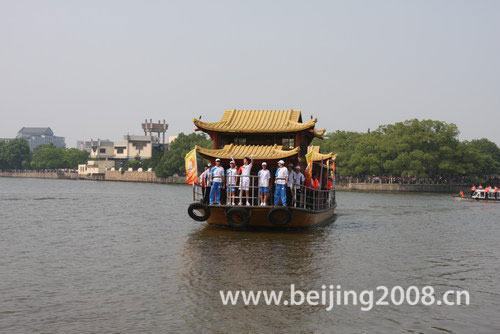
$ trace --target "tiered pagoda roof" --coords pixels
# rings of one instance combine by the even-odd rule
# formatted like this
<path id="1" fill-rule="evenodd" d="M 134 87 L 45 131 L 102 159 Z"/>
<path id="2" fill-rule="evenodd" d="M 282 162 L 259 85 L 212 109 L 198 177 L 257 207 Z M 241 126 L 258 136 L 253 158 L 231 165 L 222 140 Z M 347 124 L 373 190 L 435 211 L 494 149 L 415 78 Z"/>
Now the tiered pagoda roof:
<path id="1" fill-rule="evenodd" d="M 297 110 L 234 110 L 226 110 L 221 120 L 217 122 L 203 122 L 197 119 L 193 119 L 193 123 L 201 130 L 209 132 L 238 133 L 283 133 L 298 132 L 307 130 L 317 137 L 322 137 L 326 130 L 314 130 L 317 120 L 316 118 L 304 123 L 302 121 L 301 111 Z"/>
<path id="2" fill-rule="evenodd" d="M 274 160 L 275 159 L 282 159 L 296 155 L 299 151 L 298 147 L 291 150 L 283 150 L 281 145 L 239 145 L 229 144 L 231 145 L 226 145 L 221 149 L 208 149 L 197 146 L 194 148 L 202 155 L 213 158 L 228 159 L 234 158 L 235 159 L 243 159 L 244 157 L 253 156 L 253 158 L 257 160 L 268 159 Z"/>
<path id="3" fill-rule="evenodd" d="M 229 144 L 231 145 L 226 145 L 221 149 L 209 149 L 198 146 L 195 147 L 198 153 L 207 158 L 219 158 L 224 160 L 228 160 L 232 158 L 240 160 L 251 155 L 255 160 L 274 160 L 283 159 L 297 155 L 299 152 L 299 146 L 291 150 L 283 150 L 282 146 L 276 145 L 239 145 Z M 313 152 L 310 160 L 317 161 L 321 161 L 329 159 L 335 159 L 336 157 L 333 153 L 323 154 L 319 152 L 319 146 L 308 146 L 308 153 Z"/>

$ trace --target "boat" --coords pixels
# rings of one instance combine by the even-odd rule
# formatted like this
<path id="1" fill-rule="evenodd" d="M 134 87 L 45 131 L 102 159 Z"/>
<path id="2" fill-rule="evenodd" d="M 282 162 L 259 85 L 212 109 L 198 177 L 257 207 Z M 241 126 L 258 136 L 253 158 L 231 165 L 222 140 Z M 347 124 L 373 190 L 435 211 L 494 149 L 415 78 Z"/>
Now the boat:
<path id="1" fill-rule="evenodd" d="M 453 198 L 457 201 L 478 202 L 487 202 L 500 203 L 500 193 L 492 191 L 488 192 L 487 192 L 483 189 L 476 189 L 472 194 L 471 196 L 457 196 Z"/>
<path id="2" fill-rule="evenodd" d="M 314 138 L 322 139 L 326 129 L 316 130 L 317 118 L 303 122 L 301 111 L 297 110 L 225 110 L 220 122 L 204 122 L 199 119 L 192 119 L 197 131 L 201 131 L 209 135 L 213 142 L 213 148 L 194 147 L 194 151 L 209 162 L 212 169 L 218 162 L 226 172 L 232 160 L 241 167 L 246 156 L 253 162 L 250 176 L 233 173 L 225 178 L 222 199 L 219 205 L 214 197 L 212 201 L 207 196 L 208 188 L 203 186 L 203 182 L 193 182 L 193 202 L 189 205 L 188 214 L 192 219 L 214 225 L 229 226 L 237 229 L 254 227 L 277 228 L 306 228 L 327 224 L 333 221 L 336 206 L 335 179 L 335 155 L 331 152 L 325 154 L 320 152 L 320 146 L 310 145 Z M 274 176 L 279 162 L 296 170 L 300 169 L 304 176 L 304 182 L 293 182 L 287 190 L 288 195 L 286 203 L 274 202 L 275 182 L 281 178 Z M 267 201 L 262 203 L 261 192 L 257 173 L 265 161 L 271 176 Z M 238 188 L 244 183 L 249 184 L 248 196 Z"/>

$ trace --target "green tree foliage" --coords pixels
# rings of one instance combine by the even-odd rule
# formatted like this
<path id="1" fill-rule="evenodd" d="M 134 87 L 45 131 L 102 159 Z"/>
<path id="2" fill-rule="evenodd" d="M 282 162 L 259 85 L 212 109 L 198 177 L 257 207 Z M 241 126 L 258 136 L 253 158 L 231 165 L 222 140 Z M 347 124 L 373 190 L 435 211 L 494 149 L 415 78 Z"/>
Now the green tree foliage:
<path id="1" fill-rule="evenodd" d="M 77 169 L 78 165 L 87 163 L 89 155 L 89 152 L 81 150 L 79 150 L 75 148 L 69 148 L 71 149 L 66 149 L 64 152 L 64 160 L 66 168 L 68 168 Z"/>
<path id="2" fill-rule="evenodd" d="M 160 177 L 164 177 L 172 175 L 176 173 L 180 175 L 185 174 L 184 158 L 187 153 L 193 149 L 195 145 L 208 148 L 212 148 L 212 141 L 203 133 L 198 134 L 194 133 L 187 135 L 180 133 L 175 141 L 170 146 L 169 151 L 164 153 L 155 168 L 156 174 Z"/>
<path id="3" fill-rule="evenodd" d="M 415 119 L 388 125 L 382 125 L 375 131 L 363 133 L 339 131 L 328 134 L 324 141 L 315 140 L 314 145 L 320 145 L 323 152 L 331 151 L 337 154 L 337 171 L 340 176 L 363 176 L 372 175 L 429 177 L 480 176 L 492 175 L 500 173 L 500 150 L 496 144 L 486 139 L 461 142 L 457 139 L 459 132 L 456 125 L 434 120 L 420 120 Z"/>
<path id="4" fill-rule="evenodd" d="M 7 142 L 0 142 L 0 169 L 8 170 L 9 169 L 17 169 L 28 168 L 31 160 L 31 154 L 29 146 L 26 140 L 17 138 Z"/>
<path id="5" fill-rule="evenodd" d="M 137 170 L 139 168 L 143 167 L 143 162 L 139 156 L 138 156 L 133 160 L 131 160 L 127 161 L 126 166 L 126 167 L 131 168 L 132 168 L 135 170 Z"/>
<path id="6" fill-rule="evenodd" d="M 86 163 L 88 158 L 88 152 L 72 148 L 72 149 L 57 148 L 52 144 L 37 146 L 33 152 L 31 167 L 35 169 L 48 169 L 71 168 L 77 168 L 78 164 Z"/>

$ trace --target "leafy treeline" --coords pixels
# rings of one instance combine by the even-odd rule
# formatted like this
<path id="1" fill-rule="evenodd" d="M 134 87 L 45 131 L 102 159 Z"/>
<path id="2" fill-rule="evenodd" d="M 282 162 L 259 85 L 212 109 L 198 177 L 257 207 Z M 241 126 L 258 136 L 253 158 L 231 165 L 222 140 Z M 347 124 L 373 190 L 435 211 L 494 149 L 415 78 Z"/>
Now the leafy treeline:
<path id="1" fill-rule="evenodd" d="M 29 168 L 31 160 L 31 154 L 29 146 L 27 142 L 23 139 L 14 139 L 8 142 L 0 141 L 0 170 L 19 169 L 25 168 Z"/>
<path id="2" fill-rule="evenodd" d="M 331 151 L 337 154 L 337 171 L 339 176 L 367 176 L 371 175 L 384 176 L 413 176 L 422 178 L 431 177 L 482 177 L 500 174 L 500 150 L 496 144 L 486 139 L 481 139 L 469 141 L 459 141 L 458 136 L 459 132 L 456 125 L 434 120 L 420 120 L 415 119 L 393 124 L 380 126 L 377 130 L 366 133 L 339 131 L 328 134 L 325 140 L 315 140 L 315 145 L 320 145 L 323 152 Z"/>
<path id="3" fill-rule="evenodd" d="M 74 148 L 69 149 L 57 148 L 52 144 L 38 146 L 33 152 L 30 152 L 28 143 L 23 139 L 15 139 L 8 142 L 0 142 L 0 169 L 4 170 L 19 169 L 44 169 L 77 168 L 78 164 L 82 164 L 87 162 L 89 154 L 88 152 L 79 150 Z"/>
<path id="4" fill-rule="evenodd" d="M 456 125 L 434 120 L 419 120 L 415 119 L 393 124 L 380 126 L 377 130 L 365 133 L 342 131 L 330 132 L 325 140 L 315 140 L 313 144 L 321 146 L 322 152 L 334 152 L 337 156 L 337 172 L 339 176 L 414 176 L 422 178 L 457 177 L 483 178 L 500 174 L 500 150 L 496 144 L 484 138 L 468 141 L 459 141 L 458 136 L 459 132 Z M 55 148 L 52 144 L 40 146 L 31 153 L 27 142 L 21 139 L 15 139 L 7 143 L 0 142 L 0 169 L 43 169 L 74 168 L 88 160 L 88 153 L 80 150 Z M 158 176 L 163 177 L 175 174 L 184 175 L 184 156 L 197 145 L 212 148 L 212 141 L 203 133 L 194 133 L 188 134 L 180 133 L 175 141 L 171 143 L 169 151 L 164 153 L 155 151 L 152 158 L 144 160 L 137 159 L 128 162 L 127 167 L 153 168 Z M 200 160 L 200 165 L 205 162 Z"/>
<path id="5" fill-rule="evenodd" d="M 46 145 L 42 145 L 35 148 L 32 155 L 31 168 L 36 169 L 42 169 L 77 168 L 79 164 L 85 164 L 88 159 L 89 153 L 86 151 L 79 150 L 75 148 L 66 149 L 62 148 L 57 148 L 52 144 L 48 144 Z"/>
<path id="6" fill-rule="evenodd" d="M 183 133 L 180 133 L 177 138 L 170 146 L 169 151 L 164 153 L 159 160 L 158 164 L 153 168 L 159 177 L 164 177 L 176 174 L 183 175 L 185 172 L 185 164 L 184 159 L 186 154 L 193 149 L 195 145 L 208 148 L 212 148 L 213 145 L 211 140 L 205 134 L 201 133 L 198 134 L 194 133 L 187 135 Z"/>

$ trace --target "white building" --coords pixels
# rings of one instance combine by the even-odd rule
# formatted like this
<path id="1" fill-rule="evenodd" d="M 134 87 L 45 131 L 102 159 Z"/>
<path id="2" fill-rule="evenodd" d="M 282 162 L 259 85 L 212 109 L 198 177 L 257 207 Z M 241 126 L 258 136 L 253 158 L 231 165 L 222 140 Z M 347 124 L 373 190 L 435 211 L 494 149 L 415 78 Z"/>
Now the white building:
<path id="1" fill-rule="evenodd" d="M 87 176 L 88 175 L 93 175 L 104 174 L 106 170 L 110 170 L 114 168 L 116 163 L 112 160 L 103 160 L 97 161 L 91 160 L 93 161 L 88 161 L 88 163 L 86 164 L 82 164 L 78 165 L 78 174 L 81 175 Z"/>
<path id="2" fill-rule="evenodd" d="M 159 138 L 155 136 L 144 136 L 126 135 L 124 137 L 125 141 L 110 142 L 112 141 L 100 141 L 102 140 L 91 141 L 91 146 L 90 157 L 99 160 L 109 160 L 126 161 L 138 158 L 142 160 L 151 158 L 153 154 L 153 150 L 158 149 L 160 145 L 164 145 L 159 142 Z"/>

